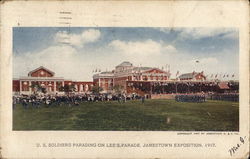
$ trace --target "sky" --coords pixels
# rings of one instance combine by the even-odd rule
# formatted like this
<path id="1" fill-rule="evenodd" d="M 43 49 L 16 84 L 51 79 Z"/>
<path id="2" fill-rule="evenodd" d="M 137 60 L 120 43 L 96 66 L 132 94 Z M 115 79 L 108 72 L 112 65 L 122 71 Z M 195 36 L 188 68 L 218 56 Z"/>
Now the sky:
<path id="1" fill-rule="evenodd" d="M 216 75 L 221 78 L 225 75 L 234 76 L 234 79 L 238 79 L 239 69 L 239 33 L 237 28 L 162 28 L 140 27 L 13 27 L 13 77 L 18 78 L 21 76 L 27 76 L 28 72 L 38 67 L 43 66 L 54 72 L 56 77 L 63 77 L 66 79 L 81 81 L 92 81 L 93 70 L 110 71 L 124 61 L 129 61 L 135 66 L 141 66 L 154 67 L 166 70 L 166 65 L 170 65 L 171 78 L 175 78 L 177 73 L 181 74 L 186 73 L 202 71 L 209 78 Z"/>

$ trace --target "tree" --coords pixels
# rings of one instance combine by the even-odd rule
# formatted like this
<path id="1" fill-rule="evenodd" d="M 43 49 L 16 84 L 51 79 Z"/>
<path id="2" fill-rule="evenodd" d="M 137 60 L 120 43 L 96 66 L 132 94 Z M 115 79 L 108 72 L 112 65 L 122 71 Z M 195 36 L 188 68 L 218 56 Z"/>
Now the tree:
<path id="1" fill-rule="evenodd" d="M 115 85 L 113 88 L 116 94 L 121 94 L 124 87 L 120 85 Z"/>
<path id="2" fill-rule="evenodd" d="M 33 93 L 36 94 L 38 92 L 43 92 L 44 93 L 43 89 L 42 88 L 38 82 L 32 82 L 30 87 L 35 90 L 34 91 Z M 45 93 L 46 93 L 46 92 L 45 91 Z"/>
<path id="3" fill-rule="evenodd" d="M 62 84 L 59 83 L 58 85 L 58 89 L 60 92 L 64 91 L 64 86 L 63 88 Z"/>
<path id="4" fill-rule="evenodd" d="M 60 85 L 59 87 L 59 91 L 62 91 L 66 93 L 67 94 L 71 93 L 69 92 L 74 92 L 75 90 L 75 85 L 73 84 L 70 85 L 66 84 L 63 86 Z"/>
<path id="5" fill-rule="evenodd" d="M 91 91 L 93 92 L 91 93 L 98 94 L 102 91 L 103 91 L 103 88 L 98 86 L 93 86 Z"/>
<path id="6" fill-rule="evenodd" d="M 42 87 L 41 90 L 42 93 L 46 94 L 47 92 L 46 88 Z"/>

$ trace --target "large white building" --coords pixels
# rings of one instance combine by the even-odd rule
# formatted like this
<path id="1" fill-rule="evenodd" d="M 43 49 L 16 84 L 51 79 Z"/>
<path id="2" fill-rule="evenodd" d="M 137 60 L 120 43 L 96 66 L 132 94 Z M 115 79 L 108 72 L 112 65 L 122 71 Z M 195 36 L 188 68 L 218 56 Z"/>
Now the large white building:
<path id="1" fill-rule="evenodd" d="M 151 82 L 161 82 L 168 81 L 170 78 L 170 70 L 163 70 L 158 68 L 152 67 L 139 67 L 133 66 L 133 64 L 129 62 L 126 61 L 116 66 L 114 70 L 107 72 L 103 72 L 93 75 L 93 79 L 94 85 L 99 85 L 97 86 L 102 87 L 104 92 L 110 92 L 112 91 L 114 86 L 119 86 L 123 88 L 126 93 L 134 92 L 127 87 L 129 87 L 131 83 L 139 82 L 145 84 Z"/>

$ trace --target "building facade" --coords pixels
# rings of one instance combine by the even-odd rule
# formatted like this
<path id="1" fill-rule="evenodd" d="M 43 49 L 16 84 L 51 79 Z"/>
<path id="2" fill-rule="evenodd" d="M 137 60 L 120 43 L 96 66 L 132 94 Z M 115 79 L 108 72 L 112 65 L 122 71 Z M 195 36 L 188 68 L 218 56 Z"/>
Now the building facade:
<path id="1" fill-rule="evenodd" d="M 13 93 L 18 94 L 22 94 L 29 95 L 34 93 L 38 91 L 38 86 L 44 90 L 47 94 L 63 94 L 64 92 L 63 88 L 67 85 L 67 86 L 72 87 L 73 92 L 76 93 L 86 93 L 90 92 L 93 85 L 93 82 L 78 81 L 74 81 L 65 79 L 62 77 L 56 77 L 54 72 L 42 66 L 38 68 L 29 72 L 27 77 L 21 77 L 18 79 L 13 79 Z"/>
<path id="2" fill-rule="evenodd" d="M 27 76 L 24 76 L 17 79 L 13 79 L 13 93 L 19 95 L 28 95 L 41 93 L 50 94 L 64 94 L 70 92 L 75 94 L 79 94 L 92 93 L 92 87 L 95 91 L 97 89 L 92 86 L 97 86 L 102 88 L 102 91 L 99 93 L 113 93 L 118 94 L 125 93 L 130 94 L 135 93 L 140 95 L 147 94 L 161 94 L 168 93 L 166 94 L 181 93 L 208 92 L 208 91 L 213 92 L 214 91 L 218 92 L 223 91 L 238 91 L 238 82 L 227 82 L 211 81 L 207 80 L 203 72 L 195 72 L 183 74 L 175 79 L 170 79 L 170 70 L 165 70 L 153 67 L 139 67 L 133 66 L 133 64 L 129 62 L 123 62 L 110 71 L 101 72 L 93 75 L 93 81 L 76 81 L 64 79 L 63 77 L 57 77 L 54 72 L 42 66 L 36 69 L 29 72 Z"/>
<path id="3" fill-rule="evenodd" d="M 201 72 L 197 72 L 187 73 L 183 74 L 178 77 L 178 80 L 183 81 L 204 81 L 206 80 L 206 76 L 205 76 L 203 71 Z"/>
<path id="4" fill-rule="evenodd" d="M 115 87 L 120 87 L 124 92 L 129 93 L 139 93 L 131 87 L 131 86 L 139 83 L 145 85 L 156 82 L 164 82 L 169 81 L 170 77 L 170 70 L 165 70 L 157 68 L 151 67 L 136 67 L 131 63 L 127 61 L 123 62 L 117 66 L 116 66 L 114 70 L 107 72 L 103 72 L 93 75 L 93 79 L 94 85 L 96 85 L 102 88 L 104 93 L 109 93 L 113 92 Z"/>

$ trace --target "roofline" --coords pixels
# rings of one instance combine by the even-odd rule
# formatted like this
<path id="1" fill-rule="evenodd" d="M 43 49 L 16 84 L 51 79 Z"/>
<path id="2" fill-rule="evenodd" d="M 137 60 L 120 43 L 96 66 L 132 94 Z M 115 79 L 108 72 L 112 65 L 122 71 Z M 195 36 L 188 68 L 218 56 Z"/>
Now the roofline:
<path id="1" fill-rule="evenodd" d="M 134 65 L 130 62 L 128 61 L 124 61 L 122 62 L 116 66 L 114 67 L 124 67 L 120 64 L 127 63 L 131 64 L 132 68 L 133 66 Z"/>
<path id="2" fill-rule="evenodd" d="M 21 76 L 17 79 L 21 80 L 32 79 L 36 79 L 40 80 L 45 79 L 57 79 L 66 80 L 62 77 L 37 77 L 25 76 Z"/>
<path id="3" fill-rule="evenodd" d="M 53 75 L 54 75 L 56 74 L 52 71 L 48 69 L 43 66 L 41 66 L 33 70 L 28 73 L 28 76 L 32 74 L 34 72 L 40 69 L 44 69 L 49 72 Z"/>
<path id="4" fill-rule="evenodd" d="M 163 72 L 168 74 L 169 73 L 170 75 L 170 72 L 167 72 L 161 69 L 155 67 L 151 67 L 153 68 L 150 68 L 146 70 L 142 70 L 142 72 L 144 72 L 155 69 L 160 71 L 164 71 Z"/>

